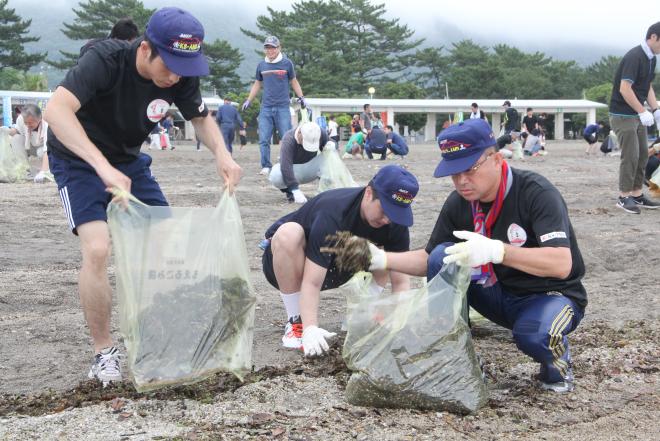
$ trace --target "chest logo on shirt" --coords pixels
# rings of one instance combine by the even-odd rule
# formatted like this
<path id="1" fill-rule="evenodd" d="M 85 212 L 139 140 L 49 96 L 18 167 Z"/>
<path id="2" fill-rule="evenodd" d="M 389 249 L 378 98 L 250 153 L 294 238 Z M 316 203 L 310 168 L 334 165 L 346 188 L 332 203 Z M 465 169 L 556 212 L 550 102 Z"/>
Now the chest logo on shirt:
<path id="1" fill-rule="evenodd" d="M 155 99 L 149 103 L 146 113 L 147 113 L 147 118 L 152 122 L 158 122 L 166 116 L 167 111 L 170 107 L 169 103 L 162 99 Z"/>
<path id="2" fill-rule="evenodd" d="M 509 242 L 512 246 L 522 247 L 525 243 L 527 239 L 527 233 L 522 227 L 515 223 L 512 223 L 507 230 L 507 234 Z"/>

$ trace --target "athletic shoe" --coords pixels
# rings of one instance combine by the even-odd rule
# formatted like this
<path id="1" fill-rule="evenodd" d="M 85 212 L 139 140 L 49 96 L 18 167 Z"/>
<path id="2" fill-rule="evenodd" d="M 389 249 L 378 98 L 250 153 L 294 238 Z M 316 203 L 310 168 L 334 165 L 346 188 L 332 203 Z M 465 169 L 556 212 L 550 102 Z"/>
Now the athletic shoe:
<path id="1" fill-rule="evenodd" d="M 114 346 L 101 350 L 96 356 L 88 374 L 89 379 L 96 379 L 102 382 L 104 386 L 113 381 L 121 382 L 122 378 L 120 364 L 120 354 L 118 349 Z"/>
<path id="2" fill-rule="evenodd" d="M 263 167 L 259 173 L 261 175 L 269 175 L 270 171 L 270 168 L 266 167 Z"/>
<path id="3" fill-rule="evenodd" d="M 629 213 L 636 214 L 640 214 L 641 211 L 638 205 L 634 200 L 633 196 L 628 196 L 626 197 L 619 197 L 617 204 L 618 207 Z"/>
<path id="4" fill-rule="evenodd" d="M 293 193 L 289 191 L 287 191 L 285 192 L 287 200 L 287 201 L 291 203 L 295 202 L 295 199 Z"/>
<path id="5" fill-rule="evenodd" d="M 554 383 L 548 383 L 541 380 L 540 383 L 540 387 L 544 390 L 551 391 L 557 393 L 567 393 L 573 391 L 575 387 L 574 383 L 574 379 L 573 375 L 572 368 L 569 367 L 568 371 L 563 381 L 561 381 Z"/>
<path id="6" fill-rule="evenodd" d="M 302 349 L 302 344 L 303 328 L 302 321 L 299 315 L 294 317 L 290 318 L 286 324 L 284 334 L 282 338 L 282 343 L 285 348 Z"/>
<path id="7" fill-rule="evenodd" d="M 660 207 L 660 204 L 650 200 L 646 198 L 643 194 L 637 197 L 633 197 L 634 202 L 637 206 L 641 208 L 652 209 L 656 209 Z"/>

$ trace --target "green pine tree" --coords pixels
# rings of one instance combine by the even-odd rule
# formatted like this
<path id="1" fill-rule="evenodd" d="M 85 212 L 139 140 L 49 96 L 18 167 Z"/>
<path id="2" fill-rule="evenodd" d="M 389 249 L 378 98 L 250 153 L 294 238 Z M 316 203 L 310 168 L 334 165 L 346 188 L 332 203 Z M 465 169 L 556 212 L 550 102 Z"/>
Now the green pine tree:
<path id="1" fill-rule="evenodd" d="M 73 8 L 76 17 L 72 23 L 64 23 L 62 31 L 68 39 L 81 41 L 81 45 L 91 39 L 107 37 L 115 23 L 120 19 L 126 17 L 132 18 L 139 30 L 143 32 L 149 19 L 156 10 L 145 8 L 141 0 L 88 0 L 79 2 L 79 9 Z M 61 51 L 62 59 L 59 61 L 50 60 L 49 64 L 59 69 L 67 70 L 76 64 L 79 54 Z"/>
<path id="2" fill-rule="evenodd" d="M 243 58 L 239 50 L 233 47 L 225 40 L 217 39 L 210 43 L 204 42 L 203 51 L 208 60 L 210 69 L 210 74 L 202 79 L 204 86 L 213 90 L 223 98 L 228 92 L 239 92 L 244 86 L 236 72 Z"/>
<path id="3" fill-rule="evenodd" d="M 28 36 L 31 20 L 22 20 L 20 16 L 15 13 L 15 9 L 8 8 L 8 0 L 0 0 L 0 70 L 7 68 L 12 68 L 22 71 L 26 71 L 44 60 L 47 54 L 45 53 L 34 53 L 30 54 L 25 51 L 24 44 L 39 41 L 39 37 L 34 37 Z"/>

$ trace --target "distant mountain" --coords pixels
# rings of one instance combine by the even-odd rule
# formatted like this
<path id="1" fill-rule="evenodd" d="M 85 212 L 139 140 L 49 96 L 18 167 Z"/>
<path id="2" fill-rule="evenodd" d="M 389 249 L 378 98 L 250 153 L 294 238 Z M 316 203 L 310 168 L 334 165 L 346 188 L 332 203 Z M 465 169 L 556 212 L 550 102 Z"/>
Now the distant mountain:
<path id="1" fill-rule="evenodd" d="M 217 38 L 227 40 L 244 55 L 244 60 L 239 69 L 239 75 L 246 81 L 251 81 L 260 56 L 256 51 L 260 49 L 260 45 L 243 34 L 239 28 L 255 29 L 256 16 L 267 12 L 265 8 L 235 8 L 230 3 L 214 2 L 211 8 L 209 3 L 189 0 L 180 0 L 176 3 L 199 17 L 205 27 L 207 40 L 211 41 Z M 539 51 L 559 60 L 574 60 L 581 65 L 588 65 L 607 55 L 623 55 L 623 51 L 617 48 L 606 46 L 561 44 L 550 46 L 547 41 L 522 40 L 494 42 L 491 37 L 470 33 L 467 27 L 463 29 L 439 19 L 434 26 L 415 29 L 415 37 L 426 39 L 423 46 L 440 46 L 451 47 L 451 43 L 470 38 L 477 43 L 488 47 L 498 43 L 505 43 L 527 52 Z M 76 53 L 84 41 L 71 41 L 62 34 L 61 30 L 63 22 L 71 22 L 75 16 L 71 8 L 78 6 L 78 1 L 68 0 L 48 0 L 48 8 L 43 7 L 43 0 L 10 0 L 9 7 L 15 8 L 17 13 L 25 19 L 32 19 L 31 34 L 42 37 L 39 42 L 28 45 L 28 50 L 37 51 L 48 51 L 50 59 L 59 59 L 59 49 Z M 46 66 L 40 66 L 40 70 L 46 72 L 52 88 L 63 78 L 64 72 L 58 71 Z M 162 5 L 160 1 L 144 0 L 145 6 L 153 8 Z"/>

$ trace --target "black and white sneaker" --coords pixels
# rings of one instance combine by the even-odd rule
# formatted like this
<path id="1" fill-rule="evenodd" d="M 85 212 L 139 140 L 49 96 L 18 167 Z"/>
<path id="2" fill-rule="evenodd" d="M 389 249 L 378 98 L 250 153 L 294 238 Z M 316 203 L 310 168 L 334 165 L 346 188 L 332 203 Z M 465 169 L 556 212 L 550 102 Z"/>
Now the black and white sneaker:
<path id="1" fill-rule="evenodd" d="M 632 196 L 628 196 L 626 197 L 619 197 L 617 204 L 618 207 L 629 213 L 635 214 L 639 214 L 642 212 Z"/>
<path id="2" fill-rule="evenodd" d="M 122 380 L 120 364 L 120 354 L 118 349 L 113 346 L 102 350 L 97 355 L 96 353 L 94 361 L 87 376 L 91 379 L 96 379 L 102 382 L 104 386 L 113 381 L 118 382 Z"/>
<path id="3" fill-rule="evenodd" d="M 655 202 L 650 200 L 647 198 L 642 194 L 642 195 L 635 197 L 633 197 L 634 202 L 638 207 L 642 208 L 651 209 L 655 209 L 660 208 L 660 203 Z"/>

